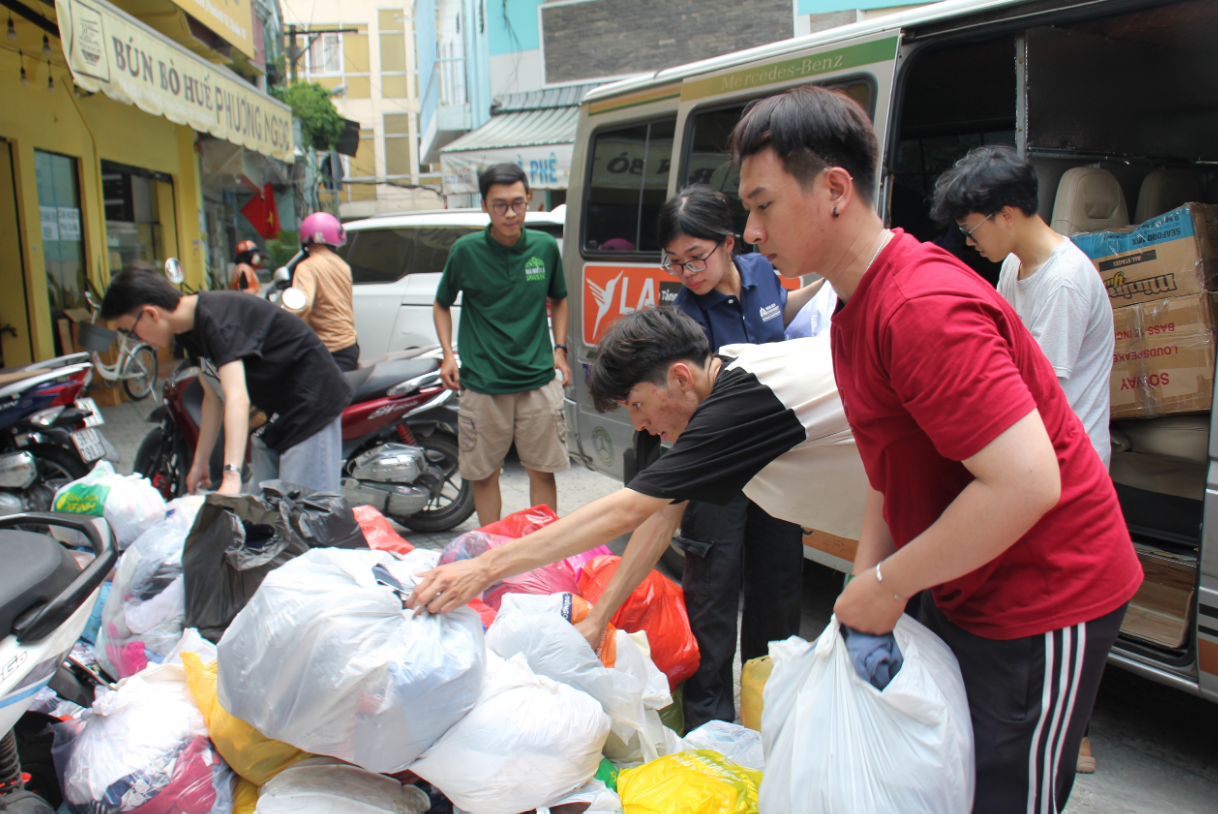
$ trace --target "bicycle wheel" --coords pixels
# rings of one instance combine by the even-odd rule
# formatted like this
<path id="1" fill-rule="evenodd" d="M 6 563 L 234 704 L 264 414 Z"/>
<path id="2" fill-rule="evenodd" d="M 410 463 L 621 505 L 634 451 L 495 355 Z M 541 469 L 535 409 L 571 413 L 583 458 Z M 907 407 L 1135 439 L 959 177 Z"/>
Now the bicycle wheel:
<path id="1" fill-rule="evenodd" d="M 148 344 L 141 344 L 134 348 L 124 364 L 120 376 L 123 381 L 124 389 L 133 400 L 142 400 L 150 394 L 155 384 L 157 364 L 156 353 Z"/>

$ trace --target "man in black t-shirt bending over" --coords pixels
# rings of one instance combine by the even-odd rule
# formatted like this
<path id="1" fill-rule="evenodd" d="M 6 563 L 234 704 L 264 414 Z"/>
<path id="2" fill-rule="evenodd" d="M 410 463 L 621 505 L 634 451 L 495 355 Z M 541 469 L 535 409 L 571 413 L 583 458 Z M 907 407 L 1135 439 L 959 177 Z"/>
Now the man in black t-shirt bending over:
<path id="1" fill-rule="evenodd" d="M 407 604 L 442 613 L 462 606 L 493 582 L 587 550 L 635 529 L 620 566 L 598 604 L 577 627 L 590 642 L 597 642 L 606 623 L 654 565 L 667 546 L 688 498 L 724 504 L 742 492 L 774 517 L 844 537 L 858 540 L 867 490 L 865 474 L 836 389 L 827 336 L 763 345 L 727 346 L 712 356 L 703 330 L 690 317 L 668 308 L 637 312 L 618 321 L 601 342 L 586 381 L 600 411 L 625 406 L 635 426 L 674 444 L 669 451 L 617 492 L 588 505 L 537 532 L 471 559 L 430 570 Z"/>
<path id="2" fill-rule="evenodd" d="M 241 471 L 249 429 L 251 403 L 268 417 L 254 432 L 251 492 L 264 480 L 280 478 L 315 490 L 337 492 L 340 486 L 341 444 L 341 414 L 352 398 L 353 390 L 316 334 L 302 320 L 262 299 L 231 291 L 204 292 L 184 297 L 157 272 L 134 269 L 117 274 L 107 291 L 100 312 L 104 319 L 116 321 L 118 328 L 156 347 L 169 347 L 175 335 L 203 363 L 205 387 L 199 438 L 186 484 L 189 492 L 209 484 L 209 459 L 222 425 L 225 433 L 223 478 L 216 491 L 233 495 L 242 491 Z"/>

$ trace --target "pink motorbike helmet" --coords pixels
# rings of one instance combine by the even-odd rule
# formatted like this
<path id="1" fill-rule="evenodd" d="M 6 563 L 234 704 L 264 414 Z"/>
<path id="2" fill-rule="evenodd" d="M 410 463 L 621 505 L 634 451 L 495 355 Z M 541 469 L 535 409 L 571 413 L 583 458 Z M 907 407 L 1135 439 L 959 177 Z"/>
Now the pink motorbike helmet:
<path id="1" fill-rule="evenodd" d="M 322 243 L 334 248 L 344 245 L 345 241 L 345 231 L 339 220 L 334 216 L 325 212 L 316 212 L 307 216 L 300 225 L 300 241 L 305 244 L 314 243 Z"/>

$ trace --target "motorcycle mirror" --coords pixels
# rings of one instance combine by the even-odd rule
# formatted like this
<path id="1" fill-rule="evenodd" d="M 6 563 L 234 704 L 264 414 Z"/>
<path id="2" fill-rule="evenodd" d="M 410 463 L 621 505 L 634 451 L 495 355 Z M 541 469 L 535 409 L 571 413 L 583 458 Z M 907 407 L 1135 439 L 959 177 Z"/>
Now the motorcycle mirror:
<path id="1" fill-rule="evenodd" d="M 281 266 L 274 271 L 272 278 L 273 282 L 290 282 L 290 273 L 286 266 Z"/>
<path id="2" fill-rule="evenodd" d="M 184 281 L 184 275 L 182 267 L 177 258 L 171 257 L 165 261 L 164 268 L 165 273 L 170 282 L 176 285 L 181 285 Z"/>
<path id="3" fill-rule="evenodd" d="M 281 299 L 282 305 L 289 310 L 300 310 L 307 304 L 307 295 L 300 289 L 294 287 L 290 287 L 283 291 Z"/>

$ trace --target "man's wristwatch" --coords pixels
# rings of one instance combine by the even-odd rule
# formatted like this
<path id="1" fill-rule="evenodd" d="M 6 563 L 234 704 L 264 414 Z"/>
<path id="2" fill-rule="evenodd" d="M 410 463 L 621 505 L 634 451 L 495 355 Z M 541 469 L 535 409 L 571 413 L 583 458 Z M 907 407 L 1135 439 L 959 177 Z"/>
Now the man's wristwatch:
<path id="1" fill-rule="evenodd" d="M 231 472 L 235 474 L 240 475 L 241 467 L 226 463 L 223 466 L 222 471 L 226 474 Z"/>
<path id="2" fill-rule="evenodd" d="M 568 350 L 568 346 L 564 343 L 557 343 L 553 346 L 555 350 L 562 349 L 565 354 Z"/>

